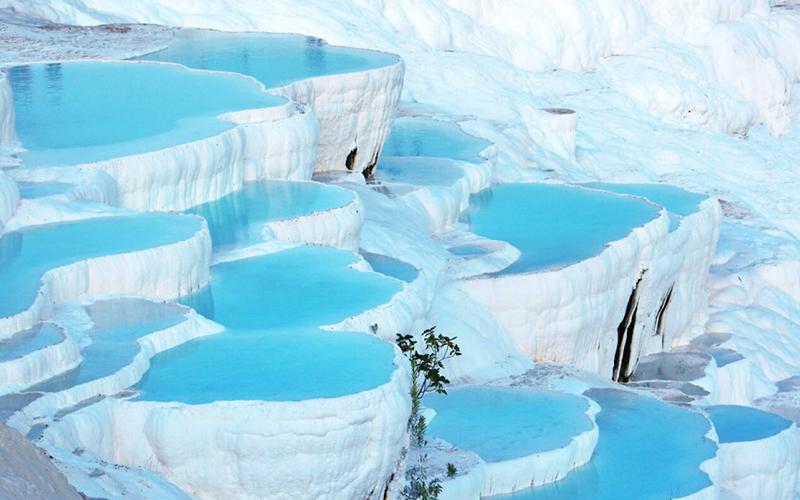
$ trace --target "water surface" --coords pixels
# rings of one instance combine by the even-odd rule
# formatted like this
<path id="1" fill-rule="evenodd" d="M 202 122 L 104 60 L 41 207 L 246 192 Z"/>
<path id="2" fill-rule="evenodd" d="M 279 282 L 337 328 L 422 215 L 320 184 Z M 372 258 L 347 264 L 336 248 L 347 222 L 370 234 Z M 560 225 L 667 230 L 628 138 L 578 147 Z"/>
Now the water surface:
<path id="1" fill-rule="evenodd" d="M 172 62 L 184 65 L 190 68 L 230 72 L 252 76 L 269 88 L 281 86 L 306 78 L 364 71 L 392 65 L 399 60 L 398 56 L 379 52 L 332 46 L 318 38 L 295 35 L 259 33 L 234 33 L 199 30 L 180 30 L 175 41 L 168 49 L 138 57 L 142 60 Z"/>
<path id="2" fill-rule="evenodd" d="M 393 346 L 373 336 L 365 334 L 320 331 L 319 326 L 335 323 L 385 303 L 401 288 L 399 282 L 371 273 L 362 273 L 349 268 L 357 260 L 350 252 L 324 247 L 299 247 L 277 253 L 219 264 L 212 267 L 212 278 L 209 288 L 186 302 L 226 328 L 222 333 L 192 341 L 158 355 L 152 361 L 152 367 L 138 386 L 141 391 L 139 399 L 153 401 L 178 401 L 191 404 L 238 400 L 295 401 L 318 398 L 333 398 L 372 389 L 389 381 L 395 369 Z"/>
<path id="3" fill-rule="evenodd" d="M 174 65 L 126 63 L 72 62 L 18 66 L 8 69 L 13 90 L 18 139 L 28 152 L 19 155 L 26 167 L 77 165 L 159 150 L 217 135 L 233 127 L 231 123 L 218 120 L 218 116 L 227 112 L 276 106 L 286 102 L 283 98 L 266 94 L 255 81 L 236 76 L 191 71 Z"/>
<path id="4" fill-rule="evenodd" d="M 501 184 L 472 196 L 466 218 L 475 234 L 491 239 L 505 241 L 516 247 L 522 254 L 518 260 L 499 274 L 515 274 L 556 268 L 578 262 L 599 254 L 608 243 L 624 238 L 635 228 L 640 227 L 658 217 L 660 209 L 644 200 L 561 185 L 532 183 Z"/>
<path id="5" fill-rule="evenodd" d="M 667 500 L 686 496 L 712 485 L 707 475 L 699 469 L 701 463 L 715 456 L 716 445 L 704 436 L 710 429 L 710 424 L 703 416 L 665 403 L 659 400 L 612 389 L 592 389 L 585 394 L 599 403 L 603 410 L 595 417 L 600 431 L 596 450 L 589 463 L 572 471 L 561 481 L 494 498 L 498 500 Z"/>

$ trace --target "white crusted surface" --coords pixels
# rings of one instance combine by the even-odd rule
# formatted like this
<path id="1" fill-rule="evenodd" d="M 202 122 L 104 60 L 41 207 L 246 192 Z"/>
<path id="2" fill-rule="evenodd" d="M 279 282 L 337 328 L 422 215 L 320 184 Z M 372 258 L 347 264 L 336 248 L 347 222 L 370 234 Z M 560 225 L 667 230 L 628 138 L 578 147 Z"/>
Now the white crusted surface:
<path id="1" fill-rule="evenodd" d="M 764 499 L 791 500 L 795 497 L 795 489 L 800 468 L 800 431 L 794 424 L 786 430 L 762 440 L 719 444 L 718 454 L 722 465 L 721 486 L 733 492 L 742 500 L 760 500 Z"/>
<path id="2" fill-rule="evenodd" d="M 207 225 L 203 219 L 199 230 L 190 238 L 179 242 L 139 251 L 88 259 L 47 271 L 41 279 L 41 285 L 34 303 L 25 311 L 10 317 L 0 319 L 0 338 L 6 338 L 16 332 L 32 327 L 36 322 L 49 316 L 52 312 L 53 304 L 85 294 L 124 293 L 156 297 L 174 297 L 196 291 L 208 281 L 211 250 L 211 240 Z"/>
<path id="3" fill-rule="evenodd" d="M 359 197 L 353 193 L 350 201 L 344 206 L 305 215 L 286 220 L 276 221 L 266 223 L 261 234 L 268 240 L 275 240 L 279 242 L 331 246 L 357 252 L 359 248 L 361 233 L 365 220 L 365 209 Z M 331 189 L 342 189 L 332 185 Z"/>
<path id="4" fill-rule="evenodd" d="M 395 362 L 399 364 L 388 383 L 371 390 L 343 397 L 292 402 L 234 401 L 197 405 L 116 400 L 108 399 L 69 415 L 46 431 L 45 440 L 52 446 L 69 449 L 81 447 L 113 461 L 142 466 L 156 472 L 201 499 L 235 498 L 240 499 L 298 499 L 355 498 L 382 499 L 384 490 L 394 471 L 403 448 L 408 444 L 406 425 L 410 404 L 408 393 L 409 380 L 405 359 L 396 349 Z"/>

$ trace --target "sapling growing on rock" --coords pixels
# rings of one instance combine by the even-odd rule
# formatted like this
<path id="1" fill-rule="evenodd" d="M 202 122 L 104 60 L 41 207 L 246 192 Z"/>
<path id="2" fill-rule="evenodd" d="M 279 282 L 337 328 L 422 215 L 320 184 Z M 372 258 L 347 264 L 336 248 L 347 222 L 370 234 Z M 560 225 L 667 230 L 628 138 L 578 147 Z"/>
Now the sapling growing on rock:
<path id="1" fill-rule="evenodd" d="M 426 471 L 427 456 L 423 451 L 426 444 L 425 433 L 428 426 L 425 417 L 421 412 L 421 402 L 425 394 L 432 392 L 447 394 L 445 387 L 451 382 L 442 373 L 445 361 L 462 354 L 459 347 L 455 342 L 456 338 L 435 333 L 435 326 L 423 331 L 422 337 L 424 344 L 421 350 L 417 350 L 417 342 L 412 335 L 397 334 L 396 341 L 401 350 L 410 361 L 412 381 L 411 392 L 412 408 L 408 423 L 408 428 L 411 435 L 411 447 L 416 450 L 415 463 L 406 470 L 407 485 L 402 492 L 404 500 L 436 500 L 442 489 L 439 479 L 429 479 Z"/>

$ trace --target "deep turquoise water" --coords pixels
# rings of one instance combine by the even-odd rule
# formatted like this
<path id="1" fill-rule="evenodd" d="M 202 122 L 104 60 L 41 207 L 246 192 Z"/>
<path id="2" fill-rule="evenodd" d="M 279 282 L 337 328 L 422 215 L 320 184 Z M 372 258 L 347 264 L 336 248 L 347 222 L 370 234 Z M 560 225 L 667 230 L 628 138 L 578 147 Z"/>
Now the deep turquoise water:
<path id="1" fill-rule="evenodd" d="M 32 199 L 63 194 L 71 190 L 74 186 L 70 184 L 57 182 L 17 182 L 21 198 L 26 199 Z"/>
<path id="2" fill-rule="evenodd" d="M 171 244 L 188 239 L 200 230 L 201 222 L 199 218 L 167 213 L 139 213 L 126 216 L 103 217 L 74 222 L 68 222 L 31 227 L 18 231 L 6 233 L 0 237 L 0 284 L 0 317 L 8 317 L 26 310 L 33 302 L 38 292 L 42 275 L 48 270 L 87 259 L 142 250 L 162 245 Z"/>
<path id="3" fill-rule="evenodd" d="M 707 196 L 690 192 L 678 187 L 664 184 L 619 184 L 593 182 L 579 184 L 579 185 L 621 194 L 626 194 L 643 197 L 654 203 L 663 206 L 670 214 L 670 230 L 674 231 L 678 227 L 681 218 L 690 215 L 699 211 L 699 204 L 708 198 Z"/>
<path id="4" fill-rule="evenodd" d="M 12 338 L 0 341 L 0 362 L 7 361 L 18 358 L 49 346 L 59 343 L 64 340 L 64 333 L 60 328 L 51 323 L 40 323 L 32 328 L 15 334 Z"/>
<path id="5" fill-rule="evenodd" d="M 231 123 L 218 120 L 219 115 L 232 111 L 276 106 L 286 102 L 283 98 L 265 94 L 256 82 L 232 75 L 192 72 L 178 66 L 151 64 L 80 62 L 17 66 L 9 69 L 13 91 L 18 139 L 29 152 L 19 155 L 25 165 L 30 167 L 75 165 L 154 151 L 214 136 L 232 127 Z"/>
<path id="6" fill-rule="evenodd" d="M 501 184 L 472 196 L 467 218 L 474 233 L 492 239 L 506 241 L 519 249 L 521 253 L 519 260 L 498 274 L 512 274 L 543 270 L 567 265 L 587 259 L 600 253 L 608 243 L 624 238 L 634 229 L 658 217 L 659 209 L 643 200 L 561 185 L 530 183 Z"/>
<path id="7" fill-rule="evenodd" d="M 561 481 L 508 495 L 493 497 L 497 500 L 666 500 L 686 496 L 712 485 L 707 475 L 699 469 L 700 464 L 716 455 L 716 444 L 703 436 L 710 430 L 710 424 L 702 415 L 684 410 L 655 399 L 613 389 L 592 389 L 585 394 L 599 403 L 602 409 L 596 418 L 600 432 L 596 451 L 589 463 L 572 471 Z"/>
<path id="8" fill-rule="evenodd" d="M 465 387 L 449 389 L 447 395 L 427 394 L 422 404 L 435 410 L 437 415 L 429 424 L 427 435 L 441 438 L 459 448 L 475 453 L 487 462 L 498 462 L 532 455 L 566 446 L 572 438 L 591 429 L 592 425 L 585 413 L 588 409 L 588 403 L 580 397 L 556 392 L 498 387 Z"/>
<path id="9" fill-rule="evenodd" d="M 705 408 L 716 429 L 720 443 L 746 442 L 760 440 L 777 434 L 789 428 L 792 422 L 776 414 L 749 407 L 732 405 L 722 405 Z"/>
<path id="10" fill-rule="evenodd" d="M 488 141 L 467 134 L 456 124 L 442 121 L 407 118 L 398 118 L 394 123 L 389 136 L 382 150 L 382 156 L 401 156 L 440 157 L 474 162 L 480 160 L 480 153 L 492 144 Z"/>
<path id="11" fill-rule="evenodd" d="M 59 391 L 111 375 L 130 364 L 140 349 L 137 340 L 149 334 L 175 326 L 185 320 L 185 309 L 171 303 L 156 303 L 142 299 L 123 298 L 99 301 L 86 308 L 95 325 L 88 333 L 92 343 L 81 350 L 83 359 L 79 367 L 55 378 L 34 386 L 31 390 L 49 392 Z"/>
<path id="12" fill-rule="evenodd" d="M 141 60 L 172 62 L 181 64 L 191 68 L 231 72 L 252 76 L 269 88 L 279 86 L 312 77 L 363 71 L 393 65 L 399 60 L 397 56 L 378 52 L 331 46 L 317 38 L 294 35 L 255 33 L 235 33 L 183 30 L 178 33 L 176 41 L 167 49 L 140 57 Z"/>
<path id="13" fill-rule="evenodd" d="M 353 200 L 354 194 L 339 188 L 313 182 L 271 181 L 246 182 L 242 189 L 219 199 L 185 211 L 204 217 L 208 223 L 214 246 L 217 250 L 239 245 L 244 246 L 263 241 L 261 234 L 264 223 L 286 219 L 343 206 Z"/>
<path id="14" fill-rule="evenodd" d="M 137 387 L 141 390 L 140 399 L 154 401 L 179 401 L 191 404 L 200 404 L 223 400 L 250 400 L 293 401 L 317 398 L 333 398 L 371 389 L 389 381 L 394 370 L 392 345 L 365 334 L 320 331 L 317 327 L 337 322 L 387 302 L 400 290 L 400 283 L 372 273 L 362 273 L 347 267 L 357 261 L 351 253 L 326 247 L 299 247 L 277 253 L 219 264 L 212 267 L 212 279 L 208 290 L 185 301 L 227 328 L 222 333 L 190 342 L 154 357 L 151 369 Z"/>

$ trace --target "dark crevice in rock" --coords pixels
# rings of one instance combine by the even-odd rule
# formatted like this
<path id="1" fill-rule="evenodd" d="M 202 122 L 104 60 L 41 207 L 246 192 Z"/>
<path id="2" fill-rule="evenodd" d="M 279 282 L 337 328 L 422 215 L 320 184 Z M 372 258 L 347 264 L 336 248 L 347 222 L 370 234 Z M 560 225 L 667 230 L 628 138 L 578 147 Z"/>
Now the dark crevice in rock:
<path id="1" fill-rule="evenodd" d="M 379 148 L 369 164 L 362 172 L 362 174 L 367 181 L 373 180 L 374 171 L 380 157 L 381 149 Z"/>
<path id="2" fill-rule="evenodd" d="M 346 159 L 346 167 L 348 171 L 352 171 L 355 169 L 358 152 L 357 146 L 349 153 Z"/>
<path id="3" fill-rule="evenodd" d="M 633 347 L 633 343 L 635 332 L 636 318 L 638 311 L 638 296 L 639 288 L 643 278 L 643 272 L 633 289 L 631 295 L 627 304 L 625 313 L 623 318 L 617 329 L 617 346 L 614 359 L 613 380 L 619 382 L 627 382 L 630 377 L 629 372 L 631 366 L 631 362 Z"/>
<path id="4" fill-rule="evenodd" d="M 662 342 L 662 350 L 666 348 L 665 323 L 665 314 L 671 302 L 674 288 L 674 283 L 669 289 L 656 315 L 655 328 L 655 335 L 661 336 Z"/>

